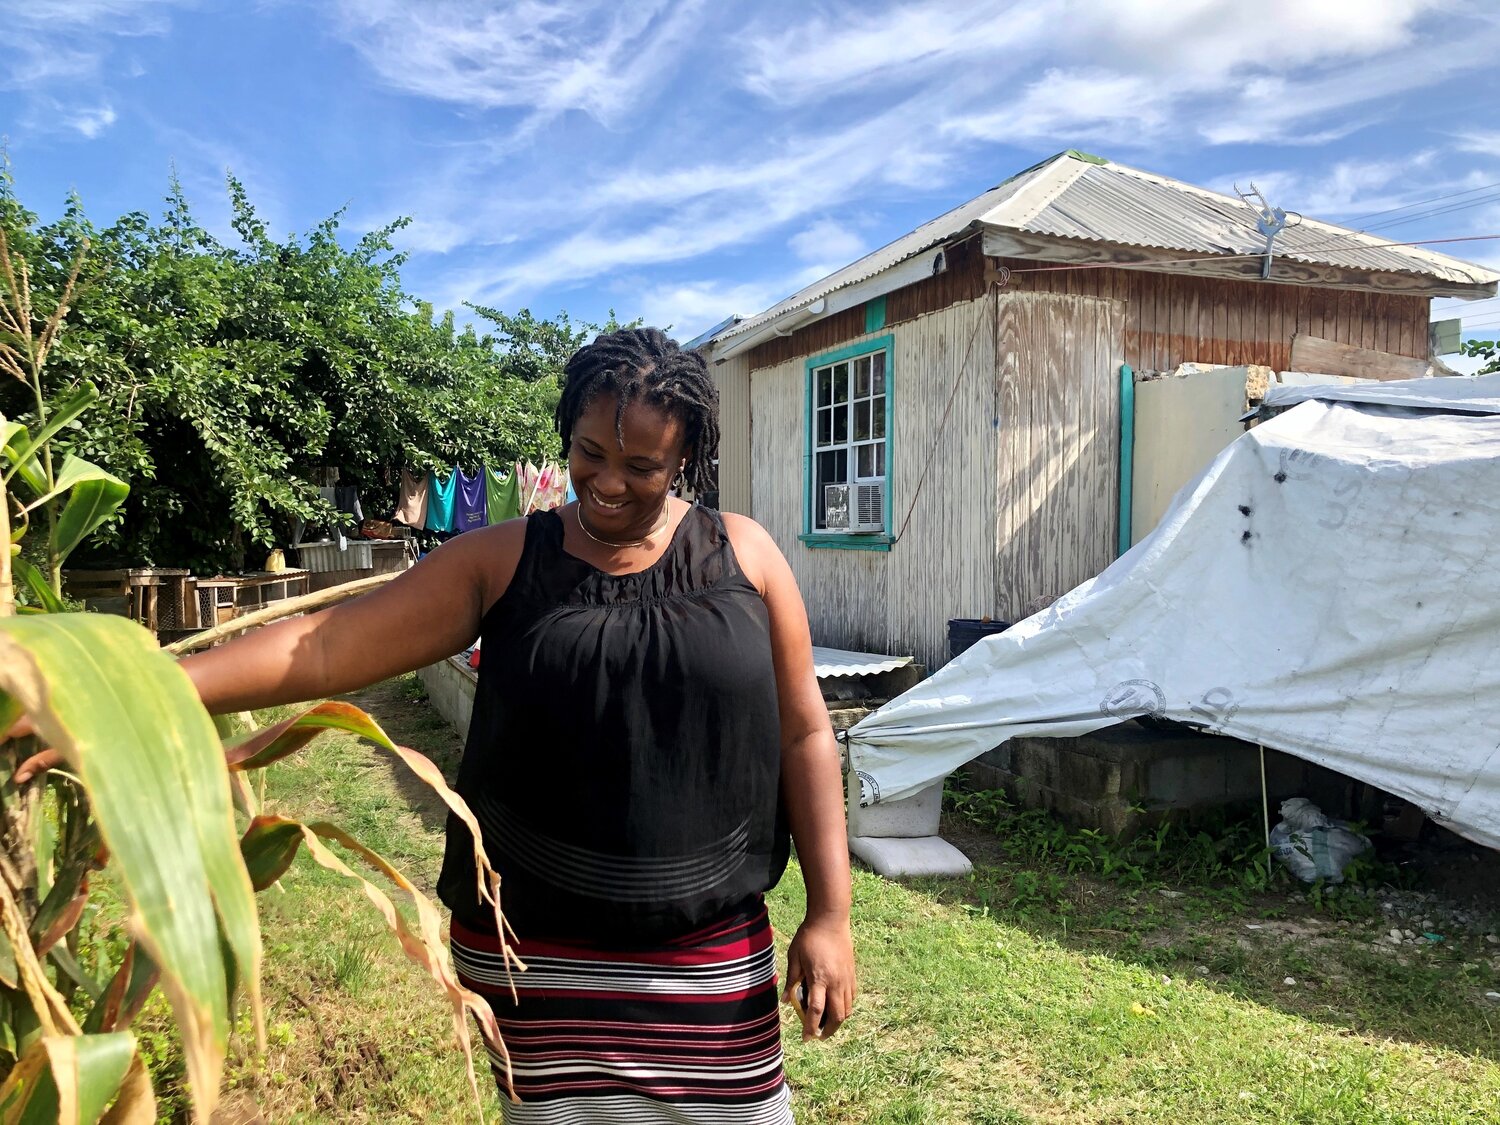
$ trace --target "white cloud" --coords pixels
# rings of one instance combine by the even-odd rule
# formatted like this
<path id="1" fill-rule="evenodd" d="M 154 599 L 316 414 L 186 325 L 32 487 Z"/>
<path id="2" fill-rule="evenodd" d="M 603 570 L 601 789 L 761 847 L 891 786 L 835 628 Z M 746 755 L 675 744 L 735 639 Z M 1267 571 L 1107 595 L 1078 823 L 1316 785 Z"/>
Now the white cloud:
<path id="1" fill-rule="evenodd" d="M 1500 130 L 1473 130 L 1458 134 L 1457 146 L 1461 152 L 1494 156 L 1500 156 Z"/>
<path id="2" fill-rule="evenodd" d="M 764 309 L 784 295 L 781 283 L 752 282 L 737 284 L 701 280 L 656 284 L 627 294 L 622 292 L 622 299 L 628 299 L 647 324 L 668 327 L 674 337 L 680 340 L 690 339 L 731 315 L 751 315 Z"/>
<path id="3" fill-rule="evenodd" d="M 825 218 L 816 221 L 790 238 L 787 243 L 795 255 L 805 262 L 820 265 L 831 271 L 856 259 L 864 253 L 866 244 L 863 238 L 839 222 Z"/>
<path id="4" fill-rule="evenodd" d="M 64 118 L 64 123 L 89 139 L 94 139 L 117 120 L 116 112 L 108 103 L 92 108 L 78 110 Z"/>
<path id="5" fill-rule="evenodd" d="M 36 94 L 62 83 L 86 83 L 98 80 L 115 37 L 163 34 L 169 29 L 168 10 L 189 0 L 0 0 L 0 24 L 5 27 L 6 49 L 0 57 L 0 87 Z"/>
<path id="6" fill-rule="evenodd" d="M 1249 171 L 1218 179 L 1209 186 L 1231 195 L 1236 185 L 1246 188 L 1254 181 L 1273 205 L 1331 221 L 1343 221 L 1387 211 L 1421 200 L 1463 189 L 1462 185 L 1442 174 L 1434 174 L 1440 154 L 1428 148 L 1400 159 L 1340 161 L 1327 168 L 1310 171 L 1272 170 Z"/>
<path id="7" fill-rule="evenodd" d="M 1026 87 L 1022 95 L 998 110 L 960 117 L 944 124 L 945 133 L 961 138 L 1019 143 L 1065 137 L 1071 140 L 1119 138 L 1122 127 L 1135 131 L 1135 144 L 1162 133 L 1171 123 L 1170 97 L 1159 79 L 1094 69 L 1084 70 L 1052 69 Z"/>
<path id="8" fill-rule="evenodd" d="M 830 218 L 936 195 L 1004 143 L 1033 159 L 1051 149 L 1082 146 L 1158 168 L 1161 151 L 1264 142 L 1318 146 L 1385 117 L 1400 100 L 1464 73 L 1481 74 L 1500 47 L 1500 24 L 1478 0 L 1270 0 L 1248 7 L 1237 0 L 995 0 L 796 4 L 779 0 L 748 8 L 657 0 L 622 7 L 592 0 L 516 4 L 503 20 L 487 7 L 410 0 L 344 0 L 338 27 L 386 84 L 458 106 L 486 138 L 423 167 L 395 197 L 396 210 L 416 216 L 408 247 L 446 254 L 507 243 L 505 253 L 445 274 L 440 284 L 468 298 L 501 305 L 549 290 L 587 285 L 616 290 L 646 270 L 653 276 L 715 254 L 763 243 L 826 273 L 864 250 L 863 228 Z M 1314 214 L 1395 206 L 1454 173 L 1383 155 L 1296 180 L 1256 175 L 1278 203 Z M 628 284 L 663 319 L 716 318 L 785 296 L 778 290 L 736 306 L 720 287 Z M 990 183 L 1020 167 L 1007 151 Z"/>
<path id="9" fill-rule="evenodd" d="M 673 281 L 616 288 L 623 302 L 628 300 L 647 324 L 669 327 L 675 338 L 686 341 L 732 315 L 749 316 L 758 313 L 823 276 L 816 266 L 740 284 L 714 280 Z"/>
<path id="10" fill-rule="evenodd" d="M 1011 0 L 973 0 L 958 10 L 946 0 L 932 0 L 871 13 L 861 10 L 854 19 L 848 9 L 819 15 L 749 40 L 745 47 L 749 64 L 742 82 L 747 90 L 774 101 L 792 104 L 875 86 L 907 85 L 977 56 L 999 57 L 999 53 L 1041 40 L 1047 29 L 1047 4 L 1018 5 Z"/>
<path id="11" fill-rule="evenodd" d="M 672 59 L 697 23 L 700 0 L 672 5 L 663 0 L 635 0 L 627 4 L 582 0 L 548 3 L 534 0 L 494 7 L 447 0 L 346 0 L 338 5 L 341 29 L 383 81 L 399 90 L 479 109 L 516 108 L 530 110 L 542 121 L 568 110 L 580 110 L 607 124 L 616 124 L 669 76 L 663 61 Z"/>

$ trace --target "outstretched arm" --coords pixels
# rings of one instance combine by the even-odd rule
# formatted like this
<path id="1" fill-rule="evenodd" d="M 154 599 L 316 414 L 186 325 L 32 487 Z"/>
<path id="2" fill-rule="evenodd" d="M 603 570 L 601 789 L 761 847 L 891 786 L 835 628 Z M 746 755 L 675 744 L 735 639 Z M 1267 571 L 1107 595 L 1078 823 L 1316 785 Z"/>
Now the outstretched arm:
<path id="1" fill-rule="evenodd" d="M 218 714 L 337 695 L 437 661 L 464 649 L 478 635 L 481 614 L 498 597 L 513 574 L 524 537 L 524 520 L 468 533 L 446 543 L 386 586 L 352 601 L 316 613 L 279 622 L 218 647 L 184 658 L 183 664 L 208 709 Z"/>
<path id="2" fill-rule="evenodd" d="M 857 991 L 850 925 L 851 881 L 839 753 L 814 671 L 807 613 L 789 565 L 767 533 L 751 520 L 726 514 L 724 520 L 742 567 L 761 592 L 769 610 L 782 735 L 782 795 L 807 890 L 807 913 L 789 948 L 785 995 L 789 999 L 800 984 L 807 988 L 807 1001 L 802 1013 L 804 1039 L 831 1036 L 850 1014 Z"/>

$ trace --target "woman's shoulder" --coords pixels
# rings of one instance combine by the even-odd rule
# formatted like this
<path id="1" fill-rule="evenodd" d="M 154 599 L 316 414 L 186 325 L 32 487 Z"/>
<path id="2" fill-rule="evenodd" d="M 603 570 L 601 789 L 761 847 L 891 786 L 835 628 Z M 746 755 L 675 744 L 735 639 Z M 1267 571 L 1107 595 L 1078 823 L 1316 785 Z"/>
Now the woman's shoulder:
<path id="1" fill-rule="evenodd" d="M 437 550 L 451 558 L 453 564 L 471 576 L 479 591 L 481 616 L 502 597 L 513 581 L 525 549 L 530 519 L 520 517 L 466 532 L 447 541 Z"/>
<path id="2" fill-rule="evenodd" d="M 764 595 L 766 575 L 774 569 L 774 564 L 783 562 L 780 550 L 767 531 L 751 517 L 731 512 L 718 513 L 742 573 Z"/>

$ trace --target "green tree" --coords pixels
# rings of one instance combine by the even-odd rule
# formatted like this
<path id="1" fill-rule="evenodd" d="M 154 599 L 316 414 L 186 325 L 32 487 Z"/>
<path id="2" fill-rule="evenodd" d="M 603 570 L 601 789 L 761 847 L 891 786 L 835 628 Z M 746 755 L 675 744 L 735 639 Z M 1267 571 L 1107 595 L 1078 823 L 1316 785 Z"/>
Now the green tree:
<path id="1" fill-rule="evenodd" d="M 393 238 L 404 219 L 348 243 L 336 213 L 302 236 L 274 238 L 237 179 L 227 179 L 235 243 L 226 246 L 199 225 L 179 184 L 172 180 L 159 221 L 134 212 L 99 230 L 72 198 L 59 221 L 43 226 L 20 204 L 8 174 L 0 181 L 0 220 L 18 251 L 37 264 L 35 283 L 42 294 L 58 293 L 79 245 L 92 245 L 69 328 L 47 368 L 45 403 L 62 400 L 89 381 L 102 399 L 88 430 L 60 434 L 61 446 L 132 483 L 122 512 L 95 535 L 85 561 L 111 565 L 185 565 L 201 573 L 238 568 L 265 548 L 287 542 L 294 520 L 325 521 L 333 516 L 313 483 L 323 468 L 337 468 L 377 512 L 393 504 L 401 468 L 476 467 L 557 455 L 551 424 L 563 362 L 593 329 L 570 321 L 476 307 L 493 332 L 462 326 L 404 292 Z M 35 423 L 35 407 L 0 387 L 0 410 L 24 424 Z"/>
<path id="2" fill-rule="evenodd" d="M 1487 374 L 1500 373 L 1500 342 L 1493 340 L 1486 341 L 1475 339 L 1463 341 L 1460 348 L 1461 354 L 1486 360 L 1485 365 L 1478 370 L 1477 374 Z"/>

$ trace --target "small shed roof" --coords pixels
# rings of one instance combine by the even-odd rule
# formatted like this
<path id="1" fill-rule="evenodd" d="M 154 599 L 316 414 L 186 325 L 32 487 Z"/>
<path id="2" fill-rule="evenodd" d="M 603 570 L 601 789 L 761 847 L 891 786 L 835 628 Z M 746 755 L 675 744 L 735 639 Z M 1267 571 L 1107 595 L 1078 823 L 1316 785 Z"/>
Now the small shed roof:
<path id="1" fill-rule="evenodd" d="M 1243 200 L 1070 149 L 1034 166 L 811 285 L 757 315 L 738 320 L 711 334 L 715 342 L 728 344 L 857 283 L 872 278 L 931 249 L 976 231 L 1011 232 L 1019 235 L 1232 258 L 1262 254 L 1266 239 L 1257 229 L 1255 211 Z M 1495 292 L 1500 273 L 1419 247 L 1389 245 L 1389 239 L 1301 216 L 1275 237 L 1275 258 L 1377 274 L 1398 274 L 1431 281 L 1431 290 L 1477 296 Z"/>
<path id="2" fill-rule="evenodd" d="M 857 652 L 813 645 L 815 674 L 818 678 L 869 675 L 893 670 L 912 663 L 913 657 Z"/>

